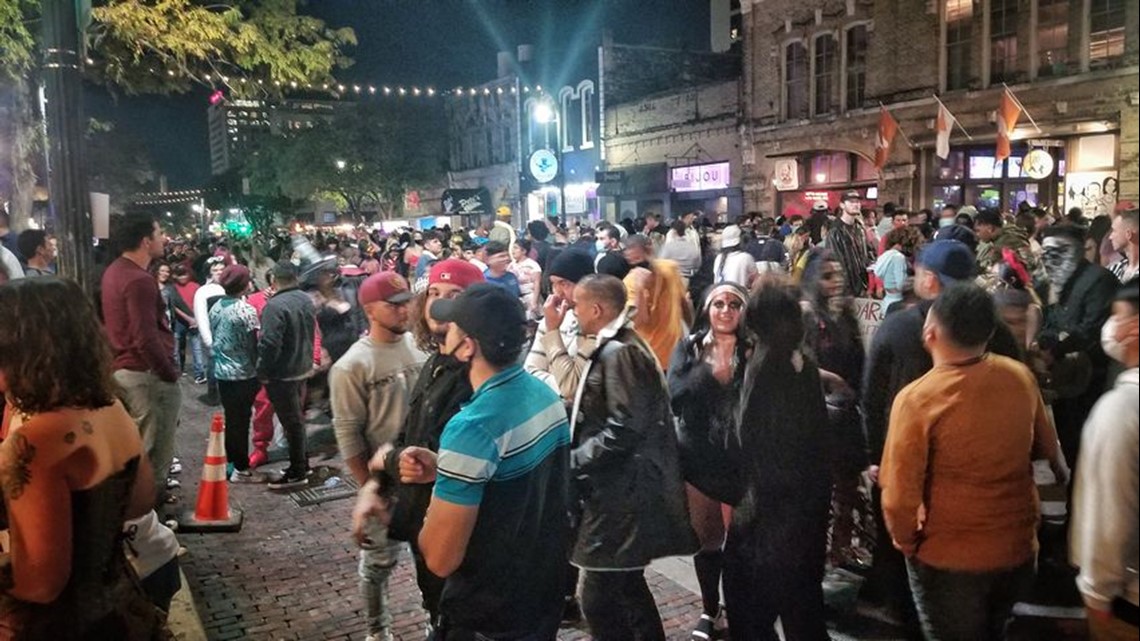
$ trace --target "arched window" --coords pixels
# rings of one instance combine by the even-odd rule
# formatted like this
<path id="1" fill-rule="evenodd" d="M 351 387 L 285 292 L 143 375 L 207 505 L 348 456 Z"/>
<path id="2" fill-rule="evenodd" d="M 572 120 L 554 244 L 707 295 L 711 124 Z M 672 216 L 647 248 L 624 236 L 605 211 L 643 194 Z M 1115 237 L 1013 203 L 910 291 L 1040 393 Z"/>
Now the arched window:
<path id="1" fill-rule="evenodd" d="M 849 110 L 861 108 L 866 98 L 866 82 L 868 39 L 868 30 L 866 24 L 859 24 L 848 29 L 846 33 L 846 103 L 845 108 Z"/>
<path id="2" fill-rule="evenodd" d="M 821 115 L 831 113 L 834 109 L 836 102 L 835 95 L 837 70 L 838 64 L 838 46 L 833 34 L 822 34 L 814 39 L 814 115 Z"/>
<path id="3" fill-rule="evenodd" d="M 581 148 L 589 148 L 593 147 L 595 139 L 595 134 L 596 118 L 594 110 L 594 96 L 595 92 L 594 85 L 592 81 L 587 80 L 582 82 L 578 87 L 580 99 L 581 111 Z"/>
<path id="4" fill-rule="evenodd" d="M 784 66 L 784 77 L 785 118 L 790 119 L 800 119 L 809 117 L 809 61 L 807 48 L 802 41 L 789 42 L 785 47 Z"/>
<path id="5" fill-rule="evenodd" d="M 571 136 L 572 131 L 573 103 L 573 89 L 566 87 L 559 92 L 559 143 L 564 151 L 574 150 L 574 142 Z"/>

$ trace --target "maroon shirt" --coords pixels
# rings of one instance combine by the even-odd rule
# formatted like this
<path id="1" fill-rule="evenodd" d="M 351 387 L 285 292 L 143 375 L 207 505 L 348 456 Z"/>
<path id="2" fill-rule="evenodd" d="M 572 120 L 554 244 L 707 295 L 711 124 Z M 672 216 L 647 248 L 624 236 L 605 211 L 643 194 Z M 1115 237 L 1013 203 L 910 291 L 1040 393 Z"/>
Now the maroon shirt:
<path id="1" fill-rule="evenodd" d="M 155 278 L 128 258 L 120 257 L 109 265 L 103 275 L 101 297 L 105 329 L 114 354 L 113 368 L 117 370 L 148 371 L 168 382 L 178 381 L 178 373 L 173 363 L 174 339 L 167 318 L 165 306 Z"/>

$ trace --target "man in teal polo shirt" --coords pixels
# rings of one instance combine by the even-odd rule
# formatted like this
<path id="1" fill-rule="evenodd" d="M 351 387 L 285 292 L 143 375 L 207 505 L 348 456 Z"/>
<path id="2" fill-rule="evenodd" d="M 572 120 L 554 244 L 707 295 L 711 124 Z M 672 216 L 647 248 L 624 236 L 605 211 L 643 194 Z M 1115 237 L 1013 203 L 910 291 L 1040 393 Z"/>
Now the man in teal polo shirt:
<path id="1" fill-rule="evenodd" d="M 494 284 L 475 284 L 454 300 L 435 300 L 429 312 L 437 321 L 450 323 L 442 351 L 466 364 L 474 397 L 444 428 L 438 456 L 425 448 L 406 448 L 399 461 L 402 483 L 435 483 L 433 496 L 418 540 L 428 569 L 445 580 L 440 609 L 442 618 L 434 639 L 448 641 L 488 638 L 515 641 L 546 641 L 555 639 L 563 608 L 563 587 L 570 533 L 567 516 L 570 433 L 564 407 L 558 395 L 517 365 L 525 338 L 525 314 L 519 300 Z"/>

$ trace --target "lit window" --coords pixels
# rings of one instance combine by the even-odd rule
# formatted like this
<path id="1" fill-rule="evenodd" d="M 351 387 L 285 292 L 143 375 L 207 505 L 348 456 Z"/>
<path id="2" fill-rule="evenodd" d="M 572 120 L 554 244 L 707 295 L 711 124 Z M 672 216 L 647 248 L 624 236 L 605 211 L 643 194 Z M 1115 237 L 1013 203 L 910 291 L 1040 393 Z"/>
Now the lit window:
<path id="1" fill-rule="evenodd" d="M 996 83 L 1014 79 L 1017 74 L 1018 67 L 1017 63 L 1018 43 L 1017 35 L 1018 19 L 1018 0 L 991 0 L 991 11 L 990 15 L 991 35 L 990 43 L 991 47 L 991 83 Z"/>
<path id="2" fill-rule="evenodd" d="M 1124 53 L 1126 9 L 1124 0 L 1091 0 L 1089 60 L 1100 65 L 1118 58 L 1122 58 Z"/>
<path id="3" fill-rule="evenodd" d="M 785 49 L 784 81 L 785 89 L 785 116 L 789 119 L 800 119 L 809 117 L 809 70 L 807 46 L 800 42 L 794 42 L 787 45 Z"/>
<path id="4" fill-rule="evenodd" d="M 946 0 L 947 35 L 946 39 L 947 57 L 947 70 L 946 87 L 950 90 L 967 88 L 973 77 L 972 36 L 975 13 L 974 0 Z"/>
<path id="5" fill-rule="evenodd" d="M 1038 76 L 1051 76 L 1063 74 L 1069 61 L 1068 46 L 1069 0 L 1038 0 L 1038 22 L 1037 31 L 1038 53 Z"/>
<path id="6" fill-rule="evenodd" d="M 857 109 L 863 106 L 866 96 L 866 73 L 867 65 L 868 33 L 866 25 L 858 25 L 847 30 L 846 51 L 846 109 Z"/>

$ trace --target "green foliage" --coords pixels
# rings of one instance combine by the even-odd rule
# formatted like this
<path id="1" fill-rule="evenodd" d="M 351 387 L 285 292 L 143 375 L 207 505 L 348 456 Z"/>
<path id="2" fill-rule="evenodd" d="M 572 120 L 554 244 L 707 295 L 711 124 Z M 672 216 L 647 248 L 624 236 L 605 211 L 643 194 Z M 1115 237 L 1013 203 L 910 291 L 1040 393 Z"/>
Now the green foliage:
<path id="1" fill-rule="evenodd" d="M 0 80 L 19 78 L 24 70 L 32 65 L 35 55 L 35 39 L 29 28 L 30 21 L 37 16 L 38 4 L 24 0 L 0 0 Z"/>
<path id="2" fill-rule="evenodd" d="M 297 13 L 298 0 L 107 0 L 92 8 L 92 23 L 87 32 L 88 56 L 93 62 L 84 69 L 88 78 L 128 93 L 174 93 L 187 91 L 196 84 L 229 85 L 235 93 L 271 95 L 290 87 L 330 81 L 335 70 L 352 64 L 343 49 L 357 44 L 354 32 L 348 28 L 332 29 L 319 19 Z M 0 77 L 22 77 L 35 67 L 39 1 L 35 0 L 0 0 Z M 254 82 L 237 83 L 239 77 L 256 78 Z"/>
<path id="3" fill-rule="evenodd" d="M 383 218 L 396 217 L 402 209 L 406 190 L 431 186 L 443 176 L 445 161 L 441 112 L 416 101 L 345 105 L 333 118 L 312 128 L 266 139 L 249 161 L 248 171 L 253 189 L 258 193 L 283 196 L 294 199 L 326 199 L 345 207 L 357 221 L 364 222 L 369 211 L 378 211 Z"/>

